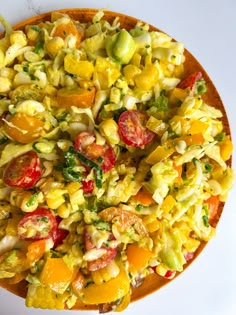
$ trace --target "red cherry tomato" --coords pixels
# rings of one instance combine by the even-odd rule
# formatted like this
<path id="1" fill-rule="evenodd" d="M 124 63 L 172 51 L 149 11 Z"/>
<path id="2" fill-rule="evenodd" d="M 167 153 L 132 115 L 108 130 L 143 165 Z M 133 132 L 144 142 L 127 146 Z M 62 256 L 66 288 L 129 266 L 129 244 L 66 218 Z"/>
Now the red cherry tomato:
<path id="1" fill-rule="evenodd" d="M 93 271 L 95 271 L 103 268 L 107 266 L 115 257 L 117 253 L 118 249 L 117 247 L 113 248 L 102 245 L 101 248 L 106 250 L 105 254 L 101 257 L 92 261 L 89 261 L 88 264 L 88 270 Z M 85 241 L 85 250 L 88 251 L 97 247 L 93 244 L 90 236 L 88 232 L 86 230 L 84 235 Z M 110 239 L 114 239 L 112 233 Z"/>
<path id="2" fill-rule="evenodd" d="M 178 88 L 185 89 L 189 88 L 191 91 L 193 90 L 195 85 L 198 80 L 202 79 L 202 74 L 199 70 L 198 72 L 195 72 L 191 74 L 180 82 L 177 86 Z"/>
<path id="3" fill-rule="evenodd" d="M 39 157 L 35 151 L 29 151 L 13 159 L 7 166 L 4 172 L 3 176 L 3 180 L 6 185 L 13 187 L 26 188 L 30 188 L 34 186 L 41 176 L 42 172 L 40 161 Z"/>
<path id="4" fill-rule="evenodd" d="M 52 238 L 54 243 L 54 248 L 61 244 L 62 244 L 63 240 L 65 239 L 69 232 L 67 230 L 59 228 L 59 225 L 62 219 L 60 217 L 56 217 L 56 219 L 57 225 L 52 234 Z"/>
<path id="5" fill-rule="evenodd" d="M 122 140 L 128 145 L 136 147 L 141 147 L 151 142 L 155 136 L 153 132 L 146 128 L 146 123 L 148 119 L 148 115 L 145 113 L 138 110 L 127 110 L 121 114 L 118 121 L 119 133 Z"/>
<path id="6" fill-rule="evenodd" d="M 21 239 L 30 240 L 37 240 L 46 239 L 52 237 L 52 240 L 54 234 L 57 227 L 57 221 L 55 216 L 49 209 L 43 208 L 37 208 L 36 210 L 32 212 L 25 215 L 18 224 L 18 235 Z"/>
<path id="7" fill-rule="evenodd" d="M 102 168 L 103 172 L 106 172 L 110 170 L 115 164 L 116 158 L 115 153 L 112 147 L 106 143 L 102 145 L 96 143 L 96 137 L 94 132 L 82 132 L 76 137 L 74 145 L 75 150 L 76 150 L 82 154 L 89 159 L 92 160 Z"/>

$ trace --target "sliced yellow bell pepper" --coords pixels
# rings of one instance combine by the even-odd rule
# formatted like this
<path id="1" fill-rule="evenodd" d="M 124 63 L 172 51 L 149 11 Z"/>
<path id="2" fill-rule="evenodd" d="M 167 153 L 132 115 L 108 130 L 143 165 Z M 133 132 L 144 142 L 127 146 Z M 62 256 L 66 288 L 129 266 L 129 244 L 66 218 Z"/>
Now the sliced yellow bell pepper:
<path id="1" fill-rule="evenodd" d="M 223 160 L 226 161 L 229 159 L 232 154 L 233 150 L 233 145 L 231 140 L 229 136 L 226 136 L 224 140 L 220 143 L 219 142 L 220 149 L 220 153 Z"/>
<path id="2" fill-rule="evenodd" d="M 188 133 L 192 135 L 194 134 L 203 133 L 207 130 L 209 126 L 208 124 L 203 122 L 199 120 L 196 120 L 192 122 L 190 127 L 188 131 Z"/>
<path id="3" fill-rule="evenodd" d="M 138 272 L 145 268 L 153 254 L 152 252 L 147 249 L 140 247 L 137 244 L 133 243 L 134 244 L 130 244 L 127 249 L 127 259 L 129 263 L 129 270 Z"/>
<path id="4" fill-rule="evenodd" d="M 122 267 L 118 276 L 104 283 L 100 284 L 91 284 L 81 290 L 81 292 L 80 296 L 83 303 L 91 305 L 96 304 L 108 303 L 120 299 L 126 295 L 129 292 L 130 288 L 130 282 L 128 276 L 126 272 Z"/>
<path id="5" fill-rule="evenodd" d="M 40 275 L 40 282 L 54 291 L 61 294 L 64 293 L 67 288 L 72 281 L 75 275 L 74 270 L 71 270 L 67 265 L 62 258 L 52 258 L 48 257 L 42 271 Z"/>
<path id="6" fill-rule="evenodd" d="M 71 74 L 77 75 L 83 79 L 88 80 L 90 80 L 92 76 L 94 71 L 94 67 L 92 62 L 85 60 L 80 60 L 78 56 L 70 54 L 67 54 L 64 59 L 64 67 L 65 71 Z"/>
<path id="7" fill-rule="evenodd" d="M 174 146 L 157 146 L 156 149 L 151 152 L 147 157 L 145 161 L 146 161 L 146 163 L 153 165 L 167 158 L 172 155 L 175 151 L 175 150 Z"/>
<path id="8" fill-rule="evenodd" d="M 176 202 L 176 200 L 170 195 L 168 195 L 164 200 L 161 206 L 161 208 L 164 212 L 165 213 L 169 213 L 174 206 L 175 206 Z"/>
<path id="9" fill-rule="evenodd" d="M 101 89 L 106 89 L 112 86 L 119 77 L 121 74 L 118 68 L 115 63 L 110 62 L 108 59 L 101 57 L 97 57 L 95 66 L 94 79 L 99 81 Z"/>

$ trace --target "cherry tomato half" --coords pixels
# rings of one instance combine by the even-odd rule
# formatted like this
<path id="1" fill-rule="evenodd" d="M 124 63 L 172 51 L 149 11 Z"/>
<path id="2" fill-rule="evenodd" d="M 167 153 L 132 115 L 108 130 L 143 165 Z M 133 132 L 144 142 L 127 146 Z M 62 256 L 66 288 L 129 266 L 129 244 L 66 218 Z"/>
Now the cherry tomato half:
<path id="1" fill-rule="evenodd" d="M 54 243 L 54 248 L 61 244 L 62 244 L 63 240 L 65 239 L 69 232 L 66 230 L 59 228 L 59 225 L 62 219 L 60 217 L 56 217 L 57 225 L 52 234 L 52 238 Z"/>
<path id="2" fill-rule="evenodd" d="M 74 145 L 75 150 L 76 150 L 82 154 L 89 159 L 92 160 L 102 168 L 103 172 L 106 172 L 110 170 L 115 164 L 116 158 L 115 153 L 112 147 L 106 143 L 104 145 L 96 144 L 96 136 L 94 132 L 82 132 L 76 137 Z"/>
<path id="3" fill-rule="evenodd" d="M 102 247 L 101 248 L 106 250 L 106 253 L 101 257 L 92 261 L 89 261 L 88 264 L 88 270 L 93 271 L 95 271 L 103 268 L 107 266 L 115 257 L 117 253 L 118 249 L 117 247 L 113 248 L 102 245 Z M 96 248 L 94 244 L 93 244 L 90 236 L 88 232 L 86 230 L 84 235 L 85 243 L 85 250 L 87 251 Z M 114 239 L 112 233 L 110 239 Z"/>
<path id="4" fill-rule="evenodd" d="M 52 237 L 52 239 L 54 239 L 53 237 L 58 225 L 57 222 L 55 215 L 48 209 L 44 208 L 37 208 L 36 210 L 32 212 L 25 215 L 18 224 L 18 235 L 21 239 L 30 240 L 35 240 L 46 239 Z"/>
<path id="5" fill-rule="evenodd" d="M 19 112 L 14 115 L 8 120 L 9 124 L 8 123 L 5 127 L 6 134 L 12 139 L 20 143 L 29 143 L 36 139 L 40 137 L 43 131 L 43 129 L 44 123 L 40 120 L 37 118 L 24 113 Z"/>
<path id="6" fill-rule="evenodd" d="M 141 147 L 151 142 L 154 138 L 155 134 L 145 127 L 148 119 L 148 115 L 145 113 L 138 110 L 127 110 L 121 114 L 118 121 L 119 133 L 122 140 L 128 145 L 136 147 Z"/>
<path id="7" fill-rule="evenodd" d="M 3 180 L 6 185 L 13 187 L 26 188 L 30 188 L 34 186 L 41 176 L 42 170 L 39 157 L 35 151 L 31 150 L 17 157 L 10 161 L 5 170 L 3 176 Z"/>

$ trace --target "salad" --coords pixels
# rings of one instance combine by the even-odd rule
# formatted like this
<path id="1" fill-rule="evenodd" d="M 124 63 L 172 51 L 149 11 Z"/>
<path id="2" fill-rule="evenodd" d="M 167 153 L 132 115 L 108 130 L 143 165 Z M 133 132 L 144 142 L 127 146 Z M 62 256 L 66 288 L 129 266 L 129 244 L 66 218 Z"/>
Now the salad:
<path id="1" fill-rule="evenodd" d="M 195 256 L 201 245 L 215 236 L 215 227 L 219 217 L 219 208 L 226 199 L 233 182 L 233 172 L 230 166 L 232 142 L 221 120 L 223 113 L 212 104 L 207 104 L 203 97 L 208 88 L 201 71 L 195 71 L 186 76 L 184 69 L 185 56 L 184 45 L 160 31 L 150 30 L 149 25 L 139 21 L 132 29 L 122 28 L 118 17 L 111 21 L 105 20 L 103 11 L 98 11 L 89 22 L 77 21 L 65 13 L 53 12 L 49 20 L 26 26 L 21 30 L 14 30 L 4 21 L 5 35 L 0 41 L 0 268 L 0 279 L 12 286 L 25 281 L 27 287 L 26 306 L 35 308 L 64 309 L 80 308 L 87 305 L 98 308 L 99 312 L 121 311 L 127 307 L 132 297 L 133 289 L 140 286 L 151 275 L 171 279 L 183 271 L 185 267 Z"/>

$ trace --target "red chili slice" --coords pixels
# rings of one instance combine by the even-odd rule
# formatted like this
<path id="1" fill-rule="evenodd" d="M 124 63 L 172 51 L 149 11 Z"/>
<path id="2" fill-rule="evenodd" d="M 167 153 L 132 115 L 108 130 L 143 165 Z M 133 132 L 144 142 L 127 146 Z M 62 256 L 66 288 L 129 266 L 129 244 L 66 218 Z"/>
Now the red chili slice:
<path id="1" fill-rule="evenodd" d="M 198 72 L 195 72 L 191 74 L 180 82 L 177 86 L 178 88 L 185 89 L 189 88 L 191 91 L 193 90 L 195 85 L 198 80 L 202 79 L 202 73 L 200 71 L 196 71 Z"/>
<path id="2" fill-rule="evenodd" d="M 136 147 L 140 147 L 144 146 L 152 141 L 155 135 L 155 134 L 145 127 L 148 119 L 148 115 L 145 113 L 138 110 L 127 110 L 120 115 L 118 122 L 119 132 L 122 140 L 128 145 Z"/>
<path id="3" fill-rule="evenodd" d="M 30 240 L 37 240 L 46 239 L 51 237 L 53 240 L 53 236 L 58 225 L 57 222 L 55 215 L 48 209 L 44 208 L 37 208 L 36 210 L 32 212 L 25 215 L 18 224 L 18 235 L 21 239 Z"/>
<path id="4" fill-rule="evenodd" d="M 25 188 L 30 188 L 34 186 L 41 176 L 42 170 L 39 157 L 35 151 L 29 151 L 17 157 L 10 161 L 10 162 L 7 166 L 3 175 L 3 180 L 6 185 L 13 187 Z"/>
<path id="5" fill-rule="evenodd" d="M 76 137 L 74 145 L 75 150 L 76 150 L 82 154 L 89 159 L 93 161 L 97 164 L 102 168 L 103 172 L 106 172 L 110 170 L 110 169 L 114 167 L 116 159 L 115 153 L 112 147 L 107 143 L 103 145 L 98 144 L 94 141 L 96 141 L 96 136 L 94 132 L 82 132 Z"/>
<path id="6" fill-rule="evenodd" d="M 87 194 L 92 193 L 94 188 L 94 182 L 91 180 L 83 180 L 81 181 L 82 185 L 82 188 L 84 193 Z"/>

